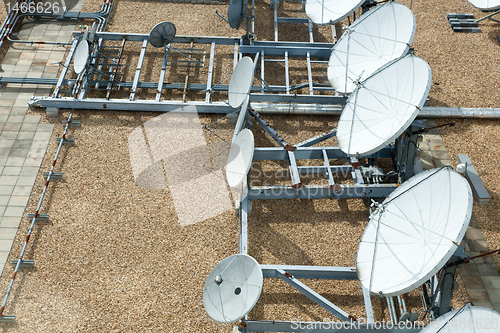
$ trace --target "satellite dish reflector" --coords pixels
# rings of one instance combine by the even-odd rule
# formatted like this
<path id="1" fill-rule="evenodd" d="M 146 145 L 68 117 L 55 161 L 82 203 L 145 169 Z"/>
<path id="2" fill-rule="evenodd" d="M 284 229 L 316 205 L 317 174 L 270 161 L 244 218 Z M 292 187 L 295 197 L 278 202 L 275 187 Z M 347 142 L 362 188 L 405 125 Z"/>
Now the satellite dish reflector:
<path id="1" fill-rule="evenodd" d="M 342 20 L 350 15 L 363 4 L 366 0 L 305 0 L 305 10 L 307 15 L 313 23 L 320 25 L 334 24 Z"/>
<path id="2" fill-rule="evenodd" d="M 349 97 L 339 120 L 336 134 L 339 146 L 344 153 L 353 156 L 362 156 L 376 152 L 395 140 L 398 136 L 402 134 L 417 116 L 427 97 L 431 86 L 431 69 L 425 60 L 411 54 L 388 64 L 361 83 Z"/>
<path id="3" fill-rule="evenodd" d="M 235 187 L 242 183 L 249 171 L 252 164 L 254 152 L 254 137 L 252 132 L 248 129 L 241 130 L 233 141 L 231 147 L 226 168 L 226 176 L 229 186 Z"/>
<path id="4" fill-rule="evenodd" d="M 234 69 L 231 78 L 228 90 L 228 97 L 229 103 L 231 107 L 236 108 L 240 107 L 248 94 L 249 94 L 252 87 L 254 74 L 254 67 L 252 59 L 249 57 L 243 57 L 238 63 Z"/>
<path id="5" fill-rule="evenodd" d="M 357 255 L 357 273 L 362 285 L 372 293 L 382 296 L 396 296 L 410 291 L 418 287 L 439 271 L 447 262 L 458 247 L 468 226 L 472 214 L 473 197 L 468 181 L 449 166 L 439 169 L 433 169 L 419 173 L 401 185 L 371 214 L 370 219 L 360 242 Z"/>
<path id="6" fill-rule="evenodd" d="M 248 0 L 230 0 L 229 4 L 228 13 L 228 21 L 231 28 L 238 29 L 243 21 L 246 13 L 248 4 Z"/>
<path id="7" fill-rule="evenodd" d="M 247 315 L 255 305 L 261 294 L 263 283 L 263 275 L 260 267 L 256 260 L 248 255 L 240 254 L 236 254 L 222 260 L 211 272 L 205 284 L 203 295 L 203 301 L 205 309 L 208 315 L 214 320 L 221 323 L 231 323 L 239 320 Z"/>
<path id="8" fill-rule="evenodd" d="M 78 45 L 75 51 L 74 58 L 74 69 L 77 74 L 79 74 L 85 69 L 87 61 L 89 57 L 89 45 L 87 40 L 86 39 L 82 39 L 78 44 Z"/>
<path id="9" fill-rule="evenodd" d="M 95 35 L 97 31 L 97 24 L 94 22 L 89 33 L 88 38 L 89 41 L 93 42 L 95 38 Z"/>
<path id="10" fill-rule="evenodd" d="M 492 309 L 478 306 L 472 306 L 470 303 L 463 307 L 463 308 L 451 311 L 437 318 L 423 329 L 419 333 L 483 333 L 498 332 L 498 324 L 500 321 L 500 314 Z"/>
<path id="11" fill-rule="evenodd" d="M 334 46 L 329 60 L 327 74 L 330 85 L 337 91 L 341 93 L 351 93 L 356 87 L 355 82 L 364 80 L 377 70 L 389 62 L 406 54 L 413 40 L 416 29 L 416 21 L 413 12 L 404 4 L 390 1 L 367 12 L 354 22 Z"/>
<path id="12" fill-rule="evenodd" d="M 88 26 L 85 26 L 85 30 L 83 35 L 82 40 L 88 40 L 88 32 L 89 34 Z"/>
<path id="13" fill-rule="evenodd" d="M 170 43 L 174 38 L 176 33 L 176 29 L 173 23 L 166 21 L 157 24 L 151 31 L 149 35 L 149 41 L 153 47 L 159 48 L 164 47 Z"/>
<path id="14" fill-rule="evenodd" d="M 470 3 L 475 7 L 481 10 L 486 11 L 500 9 L 500 0 L 469 0 Z"/>

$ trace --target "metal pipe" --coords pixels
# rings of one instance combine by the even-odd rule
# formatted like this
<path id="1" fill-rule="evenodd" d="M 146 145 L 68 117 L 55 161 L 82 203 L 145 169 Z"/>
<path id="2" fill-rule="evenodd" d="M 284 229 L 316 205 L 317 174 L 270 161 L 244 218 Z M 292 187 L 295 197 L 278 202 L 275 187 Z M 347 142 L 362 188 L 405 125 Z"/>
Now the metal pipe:
<path id="1" fill-rule="evenodd" d="M 389 297 L 389 301 L 392 313 L 392 315 L 394 319 L 391 318 L 392 323 L 398 323 L 397 312 L 396 314 L 395 306 L 394 302 L 393 297 Z"/>
<path id="2" fill-rule="evenodd" d="M 33 45 L 34 44 L 43 44 L 58 45 L 62 45 L 62 46 L 66 45 L 70 45 L 73 43 L 71 42 L 53 42 L 35 41 L 18 40 L 14 40 L 9 37 L 11 36 L 7 36 L 7 40 L 13 43 L 20 43 Z"/>
<path id="3" fill-rule="evenodd" d="M 389 298 L 393 299 L 391 298 L 393 297 L 386 297 L 387 304 L 389 316 L 390 316 L 390 321 L 393 323 L 397 322 L 395 320 L 395 316 L 393 312 L 393 310 L 391 306 L 391 303 L 389 299 Z"/>
<path id="4" fill-rule="evenodd" d="M 0 320 L 3 315 L 4 310 L 9 297 L 13 287 L 14 282 L 23 259 L 31 236 L 44 199 L 47 192 L 50 181 L 54 173 L 54 169 L 67 133 L 74 111 L 72 110 L 69 117 L 67 122 L 56 153 L 52 164 L 40 198 L 31 223 L 26 237 L 24 243 L 21 253 L 19 257 L 16 265 L 9 285 L 2 304 L 0 308 Z"/>

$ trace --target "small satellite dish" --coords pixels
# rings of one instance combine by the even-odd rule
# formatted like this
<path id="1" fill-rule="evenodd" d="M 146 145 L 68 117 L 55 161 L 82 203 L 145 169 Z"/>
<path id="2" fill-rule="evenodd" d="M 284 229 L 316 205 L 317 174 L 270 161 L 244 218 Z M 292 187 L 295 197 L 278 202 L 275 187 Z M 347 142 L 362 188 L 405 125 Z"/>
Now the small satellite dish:
<path id="1" fill-rule="evenodd" d="M 95 35 L 97 31 L 97 24 L 94 22 L 89 33 L 88 38 L 89 41 L 93 42 L 95 38 Z"/>
<path id="2" fill-rule="evenodd" d="M 249 57 L 243 57 L 238 63 L 234 69 L 231 78 L 228 90 L 228 97 L 229 103 L 231 107 L 236 108 L 240 107 L 248 94 L 249 94 L 253 83 L 254 69 L 253 60 Z"/>
<path id="3" fill-rule="evenodd" d="M 241 254 L 236 254 L 222 260 L 211 272 L 204 286 L 203 299 L 204 306 L 207 313 L 213 320 L 222 323 L 231 323 L 240 320 L 250 312 L 257 302 L 261 294 L 263 283 L 263 276 L 261 268 L 255 259 L 247 255 Z"/>
<path id="4" fill-rule="evenodd" d="M 401 135 L 417 116 L 427 97 L 431 86 L 431 70 L 426 61 L 412 54 L 410 54 L 386 65 L 362 82 L 358 86 L 349 97 L 339 120 L 336 134 L 339 146 L 344 153 L 353 156 L 361 156 L 373 153 L 381 149 Z"/>
<path id="5" fill-rule="evenodd" d="M 363 81 L 378 69 L 389 62 L 406 54 L 413 40 L 416 29 L 416 21 L 413 12 L 404 4 L 390 1 L 367 12 L 354 22 L 334 46 L 329 60 L 327 74 L 330 85 L 337 91 L 341 93 L 351 93 L 356 87 L 356 81 Z"/>
<path id="6" fill-rule="evenodd" d="M 237 187 L 246 177 L 252 164 L 254 152 L 254 137 L 252 132 L 248 129 L 244 129 L 238 133 L 231 145 L 226 168 L 226 177 L 230 187 Z"/>
<path id="7" fill-rule="evenodd" d="M 74 69 L 77 74 L 79 74 L 85 69 L 87 61 L 89 57 L 89 45 L 87 40 L 86 39 L 82 39 L 78 44 L 78 45 L 75 51 L 74 58 Z"/>
<path id="8" fill-rule="evenodd" d="M 423 329 L 419 332 L 421 333 L 489 333 L 498 332 L 498 324 L 500 321 L 500 314 L 497 312 L 491 309 L 479 306 L 472 306 L 470 303 L 459 309 L 449 312 L 437 318 Z"/>
<path id="9" fill-rule="evenodd" d="M 488 11 L 500 9 L 500 0 L 469 0 L 470 3 L 475 7 L 479 9 L 484 11 Z"/>
<path id="10" fill-rule="evenodd" d="M 373 212 L 360 242 L 357 255 L 357 273 L 362 285 L 372 293 L 382 296 L 396 296 L 415 289 L 439 271 L 447 262 L 459 246 L 467 228 L 471 217 L 473 201 L 471 189 L 466 179 L 449 167 L 433 169 L 419 173 L 401 185 Z"/>
<path id="11" fill-rule="evenodd" d="M 166 21 L 157 24 L 151 31 L 149 35 L 149 41 L 152 46 L 158 48 L 164 47 L 170 43 L 174 38 L 176 33 L 176 29 L 174 24 L 170 22 Z"/>
<path id="12" fill-rule="evenodd" d="M 364 0 L 305 0 L 305 10 L 307 15 L 313 23 L 320 25 L 327 25 L 339 22 L 350 15 L 366 1 Z"/>
<path id="13" fill-rule="evenodd" d="M 88 36 L 89 32 L 88 26 L 85 26 L 85 30 L 83 34 L 82 40 L 88 40 Z"/>
<path id="14" fill-rule="evenodd" d="M 229 4 L 228 13 L 228 20 L 230 27 L 235 29 L 239 29 L 245 17 L 245 16 L 247 9 L 248 4 L 248 0 L 230 0 Z"/>

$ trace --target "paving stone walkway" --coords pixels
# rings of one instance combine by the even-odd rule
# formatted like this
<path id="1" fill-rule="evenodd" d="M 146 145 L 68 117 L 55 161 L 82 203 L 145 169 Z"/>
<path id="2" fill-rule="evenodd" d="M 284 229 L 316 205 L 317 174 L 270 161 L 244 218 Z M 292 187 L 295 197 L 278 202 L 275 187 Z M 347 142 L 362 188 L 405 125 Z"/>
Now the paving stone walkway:
<path id="1" fill-rule="evenodd" d="M 500 312 L 500 275 L 491 255 L 474 260 L 470 263 L 460 265 L 457 270 L 466 289 L 470 299 L 474 305 L 486 307 Z M 450 158 L 437 129 L 428 132 L 423 135 L 423 140 L 419 146 L 420 150 L 419 159 L 420 163 L 425 170 L 451 164 Z M 487 246 L 476 219 L 473 214 L 465 236 L 465 253 L 470 256 L 475 256 L 481 253 L 489 252 L 491 250 Z M 426 121 L 427 126 L 431 127 L 437 125 L 431 120 Z"/>
<path id="2" fill-rule="evenodd" d="M 11 248 L 27 203 L 51 137 L 54 124 L 40 124 L 41 116 L 28 114 L 28 102 L 33 95 L 48 96 L 51 92 L 53 85 L 40 85 L 8 84 L 0 88 L 0 272 L 2 272 Z M 0 72 L 0 76 L 10 77 L 56 78 L 59 67 L 59 63 L 63 58 L 66 50 L 63 46 L 42 44 L 35 46 L 27 44 L 13 44 L 5 56 Z M 65 22 L 52 21 L 41 23 L 28 23 L 23 25 L 18 34 L 19 40 L 40 41 L 70 42 L 75 25 L 75 22 Z M 81 6 L 77 6 L 72 10 L 81 10 Z"/>

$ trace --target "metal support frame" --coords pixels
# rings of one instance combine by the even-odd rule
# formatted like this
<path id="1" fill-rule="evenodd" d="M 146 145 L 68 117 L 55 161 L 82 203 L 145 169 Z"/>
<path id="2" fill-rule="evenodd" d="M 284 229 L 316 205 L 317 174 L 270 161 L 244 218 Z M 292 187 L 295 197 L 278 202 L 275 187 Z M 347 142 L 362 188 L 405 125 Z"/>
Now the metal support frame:
<path id="1" fill-rule="evenodd" d="M 212 91 L 227 91 L 228 85 L 213 85 L 215 51 L 217 45 L 234 45 L 234 67 L 243 54 L 255 54 L 254 66 L 260 61 L 261 86 L 251 88 L 255 93 L 245 99 L 238 117 L 234 136 L 246 126 L 249 108 L 288 107 L 289 112 L 293 104 L 330 104 L 324 111 L 330 114 L 338 114 L 346 99 L 338 95 L 330 96 L 313 95 L 316 90 L 333 90 L 328 84 L 313 83 L 311 64 L 327 62 L 333 43 L 314 43 L 311 20 L 306 19 L 282 18 L 277 16 L 278 0 L 272 0 L 271 4 L 274 8 L 275 42 L 254 42 L 246 45 L 242 38 L 176 36 L 171 43 L 190 43 L 192 48 L 194 43 L 211 45 L 207 83 L 164 83 L 171 45 L 165 49 L 159 82 L 139 82 L 148 42 L 148 34 L 105 33 L 98 30 L 87 73 L 83 73 L 74 81 L 65 78 L 78 41 L 83 33 L 75 33 L 71 48 L 60 77 L 56 80 L 21 78 L 0 78 L 1 83 L 25 80 L 21 83 L 56 84 L 52 97 L 34 99 L 30 104 L 45 107 L 82 109 L 161 111 L 170 111 L 189 106 L 195 106 L 198 112 L 227 113 L 236 111 L 224 102 L 211 102 Z M 250 114 L 265 131 L 270 134 L 280 147 L 254 149 L 254 160 L 284 160 L 290 163 L 291 186 L 249 187 L 245 181 L 243 186 L 249 190 L 243 191 L 239 201 L 240 237 L 240 253 L 248 254 L 248 219 L 252 199 L 339 198 L 387 197 L 399 184 L 365 184 L 358 160 L 345 155 L 338 147 L 310 147 L 335 135 L 335 130 L 304 141 L 294 146 L 290 145 L 257 113 L 251 110 Z M 368 289 L 362 288 L 368 324 L 355 323 L 350 315 L 297 279 L 359 279 L 354 267 L 329 267 L 260 265 L 265 278 L 280 278 L 345 322 L 343 327 L 325 327 L 328 323 L 315 323 L 246 321 L 247 327 L 240 327 L 241 331 L 317 332 L 317 324 L 322 332 L 367 332 L 374 329 L 369 325 L 375 321 Z M 118 82 L 114 77 L 121 55 L 120 50 L 117 63 L 106 64 L 101 52 L 104 42 L 116 40 L 143 43 L 133 82 L 119 82 L 119 88 L 131 88 L 129 99 L 109 99 L 112 86 Z M 33 263 L 22 259 L 35 222 L 47 220 L 47 216 L 38 213 L 50 180 L 63 176 L 52 171 L 63 144 L 75 142 L 64 137 L 71 122 L 72 111 L 58 149 L 36 212 L 28 215 L 32 220 L 25 246 L 18 260 L 14 262 L 15 271 L 0 311 L 0 321 L 13 320 L 13 316 L 2 316 L 18 269 Z M 309 43 L 278 42 L 278 23 L 308 23 Z M 163 89 L 198 90 L 205 92 L 204 102 L 188 102 L 161 100 Z M 305 58 L 307 65 L 308 81 L 297 85 L 290 85 L 289 62 L 290 57 Z M 285 63 L 285 86 L 268 85 L 265 81 L 265 62 L 278 62 Z M 300 175 L 306 173 L 324 174 L 328 182 L 326 186 L 302 186 Z M 433 294 L 439 301 L 440 311 L 447 311 L 446 305 L 450 295 L 440 288 L 435 277 L 433 285 Z M 106 85 L 108 92 L 106 99 L 86 98 L 87 89 L 92 86 L 97 88 L 101 85 Z M 156 100 L 136 100 L 137 88 L 156 89 Z M 351 174 L 355 185 L 336 184 L 334 173 Z M 74 85 L 79 97 L 60 97 L 62 85 Z M 317 159 L 323 161 L 324 165 L 303 167 L 296 164 L 298 159 Z M 393 147 L 389 146 L 365 158 L 390 158 Z M 347 159 L 348 165 L 331 165 L 329 159 Z M 307 87 L 310 91 L 305 95 L 292 95 L 293 91 Z M 397 329 L 402 332 L 418 332 L 421 328 L 410 328 Z M 389 301 L 395 323 L 396 315 L 392 297 Z M 108 74 L 101 70 L 105 66 L 110 66 Z M 391 329 L 377 329 L 377 332 L 391 332 Z M 449 280 L 444 280 L 443 285 L 449 286 Z M 98 75 L 98 80 L 92 80 L 92 75 Z M 308 106 L 317 111 L 319 106 Z M 282 57 L 282 59 L 269 59 L 272 57 Z"/>
<path id="2" fill-rule="evenodd" d="M 290 285 L 312 300 L 343 321 L 348 321 L 353 317 L 335 305 L 322 296 L 317 293 L 298 280 L 291 274 L 281 269 L 276 269 L 277 276 Z"/>
<path id="3" fill-rule="evenodd" d="M 167 62 L 168 62 L 170 46 L 170 42 L 165 48 L 163 60 L 162 67 L 159 80 L 158 85 L 157 91 L 155 99 L 156 102 L 160 102 L 163 89 L 166 72 Z"/>
<path id="4" fill-rule="evenodd" d="M 493 16 L 500 14 L 500 10 L 496 10 L 479 19 L 474 19 L 474 14 L 468 14 L 448 13 L 447 18 L 451 27 L 454 32 L 468 32 L 470 33 L 481 32 L 478 23 L 484 20 L 489 19 L 495 22 L 500 22 L 498 19 L 494 19 Z"/>
<path id="5" fill-rule="evenodd" d="M 310 147 L 335 135 L 335 129 L 304 141 L 294 146 L 290 144 L 255 111 L 249 109 L 249 113 L 256 121 L 277 143 L 279 147 L 255 147 L 253 161 L 270 160 L 285 160 L 289 162 L 292 186 L 251 187 L 245 183 L 239 209 L 240 225 L 240 253 L 248 254 L 248 208 L 249 200 L 259 199 L 306 198 L 377 197 L 388 196 L 399 184 L 364 184 L 359 161 L 347 155 L 337 147 Z M 352 267 L 325 267 L 303 266 L 269 265 L 261 265 L 261 269 L 265 278 L 280 278 L 343 321 L 352 323 L 353 318 L 346 312 L 305 285 L 299 278 L 312 279 L 358 279 L 356 269 Z M 246 326 L 239 327 L 241 332 L 264 331 L 274 331 L 293 332 L 304 331 L 293 327 L 293 323 L 282 322 L 277 328 L 275 320 L 270 326 L 268 322 L 254 321 L 245 321 Z M 302 186 L 300 179 L 300 174 L 312 172 L 325 175 L 329 184 L 325 186 Z M 365 303 L 367 323 L 374 323 L 374 318 L 369 291 L 362 288 L 363 299 Z M 334 173 L 341 172 L 345 175 L 352 174 L 355 184 L 351 185 L 335 184 Z M 297 166 L 296 159 L 318 159 L 324 162 L 323 166 Z M 392 156 L 393 147 L 389 146 L 366 158 L 388 158 Z M 330 165 L 329 159 L 344 159 L 350 164 L 342 165 Z M 246 118 L 246 105 L 243 106 L 237 121 Z M 235 136 L 241 129 L 241 125 L 237 124 L 234 131 Z M 366 332 L 369 327 L 361 327 L 360 332 Z M 319 325 L 326 323 L 313 323 Z"/>
<path id="6" fill-rule="evenodd" d="M 145 55 L 148 42 L 148 38 L 142 41 L 142 46 L 139 59 L 136 70 L 130 95 L 129 100 L 134 102 L 138 86 L 137 88 L 137 86 L 139 81 L 140 75 L 142 68 Z"/>
<path id="7" fill-rule="evenodd" d="M 390 333 L 395 331 L 399 333 L 416 333 L 421 331 L 423 327 L 414 326 L 407 327 L 403 324 L 400 329 L 397 325 L 382 327 L 382 323 L 374 324 L 376 323 L 363 324 L 352 322 L 316 322 L 294 321 L 245 321 L 246 327 L 241 327 L 237 328 L 243 333 L 256 332 L 282 332 L 327 333 L 347 333 L 351 332 L 366 333 L 371 333 L 375 332 L 380 333 Z"/>

